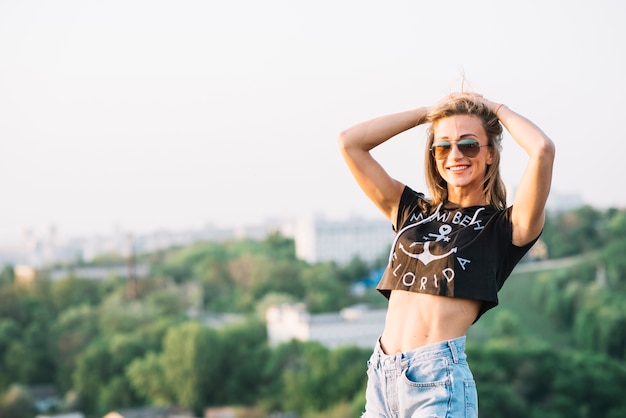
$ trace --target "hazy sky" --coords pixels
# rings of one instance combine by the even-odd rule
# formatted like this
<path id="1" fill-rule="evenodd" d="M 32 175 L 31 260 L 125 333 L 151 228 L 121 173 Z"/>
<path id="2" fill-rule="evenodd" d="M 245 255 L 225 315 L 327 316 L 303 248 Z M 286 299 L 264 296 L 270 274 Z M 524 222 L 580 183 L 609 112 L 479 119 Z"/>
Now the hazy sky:
<path id="1" fill-rule="evenodd" d="M 52 224 L 65 236 L 112 232 L 114 227 L 138 233 L 154 229 L 255 224 L 269 218 L 291 218 L 316 212 L 337 220 L 356 214 L 369 218 L 379 216 L 372 204 L 363 196 L 342 162 L 335 142 L 338 131 L 367 118 L 432 103 L 460 87 L 463 73 L 473 89 L 496 101 L 503 102 L 536 122 L 558 144 L 553 190 L 558 193 L 578 193 L 593 206 L 626 206 L 624 113 L 626 93 L 626 3 L 619 1 L 475 1 L 265 0 L 214 1 L 208 0 L 0 0 L 0 188 L 1 192 L 0 243 L 19 239 L 22 228 L 32 228 L 43 236 Z M 383 145 L 375 154 L 392 175 L 416 188 L 422 189 L 424 131 L 420 127 Z M 513 187 L 525 164 L 525 155 L 510 138 L 505 138 L 503 168 L 504 181 Z"/>

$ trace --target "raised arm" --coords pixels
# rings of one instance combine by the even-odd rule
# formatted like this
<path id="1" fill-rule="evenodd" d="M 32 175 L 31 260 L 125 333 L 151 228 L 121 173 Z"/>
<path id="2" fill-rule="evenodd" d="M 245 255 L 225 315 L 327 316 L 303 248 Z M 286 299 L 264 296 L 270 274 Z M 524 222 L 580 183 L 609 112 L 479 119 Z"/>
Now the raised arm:
<path id="1" fill-rule="evenodd" d="M 529 158 L 524 172 L 519 183 L 514 197 L 512 213 L 513 233 L 513 244 L 520 246 L 525 244 L 536 238 L 543 228 L 545 219 L 545 207 L 551 185 L 553 166 L 555 155 L 555 144 L 534 123 L 503 105 L 489 102 L 490 107 L 513 138 L 526 152 Z"/>
<path id="2" fill-rule="evenodd" d="M 372 149 L 398 134 L 421 124 L 425 122 L 428 111 L 427 106 L 411 110 L 383 116 L 360 123 L 342 132 L 339 136 L 338 141 L 341 152 L 350 170 L 361 188 L 369 198 L 383 213 L 395 225 L 398 204 L 404 188 L 404 184 L 392 178 L 372 156 L 370 152 Z"/>

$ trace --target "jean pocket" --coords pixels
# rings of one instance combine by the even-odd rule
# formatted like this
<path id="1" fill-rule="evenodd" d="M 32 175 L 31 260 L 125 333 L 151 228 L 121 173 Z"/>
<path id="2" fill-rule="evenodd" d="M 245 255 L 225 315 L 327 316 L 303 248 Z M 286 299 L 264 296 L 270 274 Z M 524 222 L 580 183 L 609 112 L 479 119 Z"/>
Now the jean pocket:
<path id="1" fill-rule="evenodd" d="M 403 372 L 403 379 L 407 385 L 419 387 L 430 387 L 446 385 L 450 385 L 450 371 L 448 359 L 443 357 L 429 360 L 409 363 L 405 368 Z"/>

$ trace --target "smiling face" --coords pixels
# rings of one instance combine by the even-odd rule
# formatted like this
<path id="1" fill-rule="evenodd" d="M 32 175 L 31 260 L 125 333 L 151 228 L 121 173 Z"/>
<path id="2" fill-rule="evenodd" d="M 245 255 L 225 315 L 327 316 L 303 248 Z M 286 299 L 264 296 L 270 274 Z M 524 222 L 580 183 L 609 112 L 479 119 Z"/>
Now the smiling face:
<path id="1" fill-rule="evenodd" d="M 454 115 L 439 120 L 434 127 L 434 142 L 447 141 L 452 144 L 449 154 L 445 158 L 436 160 L 436 166 L 439 174 L 447 184 L 448 194 L 448 200 L 459 203 L 465 202 L 469 204 L 482 204 L 484 199 L 483 191 L 487 167 L 493 163 L 493 151 L 489 144 L 488 138 L 480 118 L 472 115 Z M 481 149 L 475 157 L 469 157 L 463 154 L 457 145 L 458 140 L 471 139 L 478 141 Z"/>
<path id="2" fill-rule="evenodd" d="M 452 95 L 445 98 L 432 108 L 427 118 L 431 124 L 427 130 L 425 161 L 425 178 L 430 194 L 430 203 L 435 206 L 447 200 L 463 205 L 489 204 L 501 209 L 506 208 L 506 189 L 500 175 L 500 156 L 503 127 L 496 116 L 479 96 L 469 93 Z M 436 159 L 431 150 L 432 144 L 438 141 L 446 141 L 452 145 L 449 154 L 439 152 Z M 478 141 L 481 146 L 476 153 L 466 148 L 466 155 L 462 154 L 457 147 L 459 139 L 462 139 L 461 146 L 468 141 Z"/>

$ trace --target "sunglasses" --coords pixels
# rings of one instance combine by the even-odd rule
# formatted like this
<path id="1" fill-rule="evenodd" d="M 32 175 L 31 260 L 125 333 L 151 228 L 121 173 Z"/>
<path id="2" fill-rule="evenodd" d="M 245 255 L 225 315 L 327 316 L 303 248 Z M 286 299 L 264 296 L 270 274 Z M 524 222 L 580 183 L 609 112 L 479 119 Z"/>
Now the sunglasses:
<path id="1" fill-rule="evenodd" d="M 454 142 L 461 153 L 465 156 L 471 158 L 476 157 L 479 153 L 481 147 L 490 146 L 490 144 L 482 145 L 475 139 L 461 139 Z M 435 159 L 440 160 L 447 158 L 452 148 L 452 142 L 448 141 L 435 141 L 431 147 L 431 152 Z"/>

